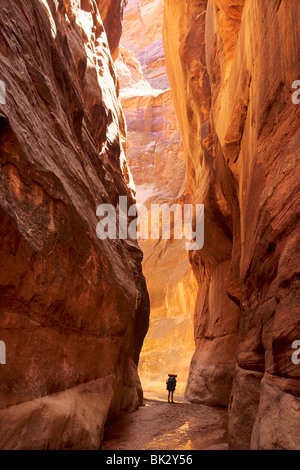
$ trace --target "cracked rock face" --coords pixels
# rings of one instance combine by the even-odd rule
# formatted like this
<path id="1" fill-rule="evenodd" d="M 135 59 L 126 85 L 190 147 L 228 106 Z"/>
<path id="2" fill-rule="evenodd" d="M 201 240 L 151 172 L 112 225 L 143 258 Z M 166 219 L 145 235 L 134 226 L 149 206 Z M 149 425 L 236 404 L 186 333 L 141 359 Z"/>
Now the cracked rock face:
<path id="1" fill-rule="evenodd" d="M 189 185 L 192 189 L 195 203 L 205 203 L 205 248 L 191 256 L 191 262 L 199 284 L 195 313 L 196 350 L 192 361 L 186 395 L 189 400 L 202 403 L 227 405 L 230 397 L 229 443 L 232 448 L 283 448 L 294 449 L 300 447 L 300 368 L 291 361 L 293 341 L 300 338 L 299 258 L 299 185 L 300 107 L 292 103 L 292 83 L 299 78 L 300 48 L 299 27 L 299 6 L 296 0 L 279 0 L 268 2 L 241 0 L 194 0 L 178 2 L 165 0 L 164 41 L 168 74 L 182 133 Z"/>
<path id="2" fill-rule="evenodd" d="M 101 443 L 104 425 L 122 410 L 136 410 L 141 399 L 141 388 L 136 371 L 139 353 L 148 324 L 149 302 L 141 266 L 142 254 L 137 244 L 116 240 L 99 240 L 96 235 L 96 209 L 102 202 L 116 205 L 119 195 L 125 195 L 132 201 L 130 176 L 124 152 L 125 132 L 124 118 L 119 103 L 115 70 L 111 55 L 115 53 L 120 32 L 111 27 L 108 41 L 98 8 L 102 2 L 82 1 L 81 10 L 77 1 L 33 0 L 29 2 L 14 2 L 3 0 L 0 7 L 0 79 L 6 83 L 7 92 L 6 105 L 0 105 L 0 240 L 0 337 L 6 344 L 6 365 L 1 365 L 0 402 L 0 447 L 4 449 L 27 449 L 56 448 L 98 449 Z M 122 2 L 111 2 L 116 22 L 119 28 Z"/>

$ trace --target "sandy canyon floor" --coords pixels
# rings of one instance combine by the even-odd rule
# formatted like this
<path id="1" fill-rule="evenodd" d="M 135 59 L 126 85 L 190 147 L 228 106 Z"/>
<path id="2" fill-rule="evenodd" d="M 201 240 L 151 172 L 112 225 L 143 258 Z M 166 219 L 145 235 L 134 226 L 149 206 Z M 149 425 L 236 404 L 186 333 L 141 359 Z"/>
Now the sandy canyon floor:
<path id="1" fill-rule="evenodd" d="M 228 449 L 227 438 L 227 424 L 228 418 L 226 409 L 210 407 L 202 405 L 187 403 L 182 396 L 174 396 L 175 404 L 168 404 L 166 396 L 158 396 L 151 393 L 145 393 L 144 406 L 133 413 L 125 413 L 114 423 L 107 428 L 102 446 L 102 450 L 219 450 L 224 450 Z"/>

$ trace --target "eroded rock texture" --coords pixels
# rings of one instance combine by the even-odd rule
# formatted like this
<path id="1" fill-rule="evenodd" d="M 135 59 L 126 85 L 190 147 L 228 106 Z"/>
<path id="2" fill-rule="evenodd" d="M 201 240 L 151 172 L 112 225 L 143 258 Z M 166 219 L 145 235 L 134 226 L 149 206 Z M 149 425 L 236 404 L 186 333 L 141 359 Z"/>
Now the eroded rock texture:
<path id="1" fill-rule="evenodd" d="M 186 397 L 190 400 L 203 403 L 228 405 L 234 375 L 233 391 L 230 400 L 229 444 L 233 448 L 300 448 L 300 366 L 291 361 L 293 341 L 300 338 L 299 257 L 299 157 L 300 135 L 299 126 L 300 108 L 291 101 L 293 81 L 299 79 L 300 47 L 299 27 L 300 13 L 298 0 L 191 0 L 183 1 L 165 0 L 164 41 L 169 79 L 175 96 L 175 104 L 181 128 L 187 165 L 188 183 L 194 195 L 194 203 L 205 203 L 205 241 L 203 250 L 191 254 L 191 262 L 199 284 L 195 313 L 196 350 L 192 361 Z"/>
<path id="2" fill-rule="evenodd" d="M 186 199 L 186 173 L 181 136 L 166 72 L 162 39 L 163 0 L 153 2 L 129 0 L 125 13 L 119 58 L 116 63 L 120 84 L 120 94 L 127 125 L 128 134 L 127 159 L 135 182 L 137 202 L 144 204 L 149 211 L 152 204 L 168 204 L 170 208 L 175 203 L 183 204 Z M 187 380 L 190 360 L 194 349 L 193 326 L 193 313 L 197 289 L 197 284 L 188 259 L 184 240 L 151 239 L 149 226 L 149 239 L 138 241 L 144 253 L 143 268 L 150 296 L 151 310 L 149 331 L 145 340 L 139 363 L 139 372 L 144 390 L 165 393 L 165 382 L 168 373 L 178 373 L 177 391 L 183 394 Z"/>
<path id="3" fill-rule="evenodd" d="M 162 0 L 128 0 L 125 12 L 125 16 L 123 25 L 122 46 L 135 54 L 137 59 L 141 65 L 144 77 L 154 89 L 169 89 L 169 84 L 166 72 L 165 59 L 162 37 L 163 15 L 164 5 Z"/>
<path id="4" fill-rule="evenodd" d="M 116 205 L 119 195 L 127 195 L 133 202 L 129 185 L 130 176 L 124 155 L 125 125 L 118 98 L 115 70 L 97 3 L 101 10 L 101 2 L 83 0 L 81 10 L 77 1 L 33 0 L 29 2 L 2 0 L 0 8 L 0 77 L 7 85 L 7 104 L 0 107 L 0 210 L 1 214 L 0 247 L 0 338 L 6 342 L 7 364 L 0 366 L 0 447 L 5 449 L 80 448 L 98 449 L 101 442 L 105 423 L 114 418 L 120 410 L 133 410 L 137 408 L 142 394 L 136 368 L 139 353 L 148 323 L 148 298 L 141 269 L 142 253 L 135 242 L 99 240 L 96 235 L 96 207 L 104 202 Z M 113 15 L 119 28 L 122 3 L 115 1 L 107 12 Z M 116 49 L 120 32 L 112 24 L 110 41 L 113 55 Z"/>

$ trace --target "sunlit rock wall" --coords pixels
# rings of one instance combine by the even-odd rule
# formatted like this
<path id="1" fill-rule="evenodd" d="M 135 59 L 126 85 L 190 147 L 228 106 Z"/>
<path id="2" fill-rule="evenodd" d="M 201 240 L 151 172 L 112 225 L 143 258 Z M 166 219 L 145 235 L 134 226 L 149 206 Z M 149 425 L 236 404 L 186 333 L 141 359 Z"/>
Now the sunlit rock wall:
<path id="1" fill-rule="evenodd" d="M 166 72 L 162 39 L 163 1 L 132 1 L 128 3 L 125 12 L 119 57 L 116 63 L 120 84 L 120 93 L 128 130 L 127 143 L 127 160 L 135 181 L 137 202 L 145 204 L 149 211 L 151 204 L 161 204 L 166 203 L 170 206 L 175 203 L 183 204 L 187 197 L 186 186 L 186 173 L 181 136 Z M 151 240 L 149 235 L 149 240 L 139 240 L 140 245 L 144 253 L 143 267 L 151 302 L 150 328 L 145 340 L 139 364 L 139 372 L 144 390 L 165 393 L 165 382 L 168 373 L 178 373 L 178 392 L 183 395 L 187 380 L 190 360 L 194 350 L 193 313 L 198 284 L 191 269 L 184 240 Z"/>
<path id="2" fill-rule="evenodd" d="M 187 166 L 188 184 L 193 192 L 194 203 L 205 203 L 205 248 L 191 256 L 191 262 L 199 284 L 195 313 L 196 350 L 192 361 L 186 397 L 191 401 L 212 404 L 230 405 L 229 438 L 231 448 L 300 448 L 300 366 L 292 362 L 292 342 L 300 338 L 299 257 L 299 186 L 300 106 L 292 103 L 292 83 L 299 78 L 300 48 L 299 26 L 300 13 L 298 0 L 188 0 L 183 1 L 165 0 L 164 42 L 169 80 L 175 97 L 175 105 L 181 129 Z M 229 402 L 233 376 L 233 391 Z"/>
<path id="3" fill-rule="evenodd" d="M 101 443 L 105 423 L 116 417 L 120 410 L 133 410 L 138 407 L 142 392 L 136 370 L 140 348 L 147 329 L 149 312 L 148 297 L 141 269 L 142 254 L 136 243 L 116 240 L 99 240 L 96 235 L 96 207 L 102 203 L 117 204 L 119 195 L 127 195 L 131 202 L 130 176 L 124 153 L 126 136 L 124 120 L 118 97 L 116 74 L 101 17 L 95 1 L 83 1 L 81 10 L 78 1 L 33 0 L 29 2 L 2 0 L 0 6 L 0 79 L 5 82 L 7 91 L 6 104 L 0 106 L 0 241 L 0 339 L 6 343 L 6 364 L 0 366 L 0 449 L 98 449 Z M 114 1 L 115 15 L 119 15 L 120 5 Z"/>
<path id="4" fill-rule="evenodd" d="M 144 77 L 154 89 L 169 89 L 169 84 L 166 71 L 165 60 L 165 56 L 162 38 L 163 14 L 164 5 L 162 0 L 128 0 L 125 12 L 125 16 L 123 26 L 123 31 L 121 43 L 123 47 L 133 52 L 141 65 Z"/>

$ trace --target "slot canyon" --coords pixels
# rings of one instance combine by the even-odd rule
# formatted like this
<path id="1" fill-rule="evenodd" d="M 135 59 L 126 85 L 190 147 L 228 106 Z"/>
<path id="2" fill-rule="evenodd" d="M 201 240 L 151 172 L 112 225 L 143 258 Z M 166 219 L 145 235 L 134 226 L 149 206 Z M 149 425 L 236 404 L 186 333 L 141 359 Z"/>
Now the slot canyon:
<path id="1" fill-rule="evenodd" d="M 300 12 L 298 0 L 0 0 L 0 340 L 5 347 L 5 360 L 0 360 L 0 449 L 289 449 L 300 449 L 300 352 L 300 277 L 300 187 L 300 100 L 294 98 L 300 85 Z M 99 220 L 97 208 L 106 203 L 118 209 L 122 195 L 130 205 L 143 204 L 150 212 L 152 205 L 204 204 L 204 244 L 200 250 L 187 250 L 184 239 L 145 238 L 136 240 L 129 237 L 99 238 L 97 231 Z M 166 380 L 169 373 L 178 374 L 174 406 L 167 403 Z M 117 214 L 117 227 L 123 222 Z"/>

